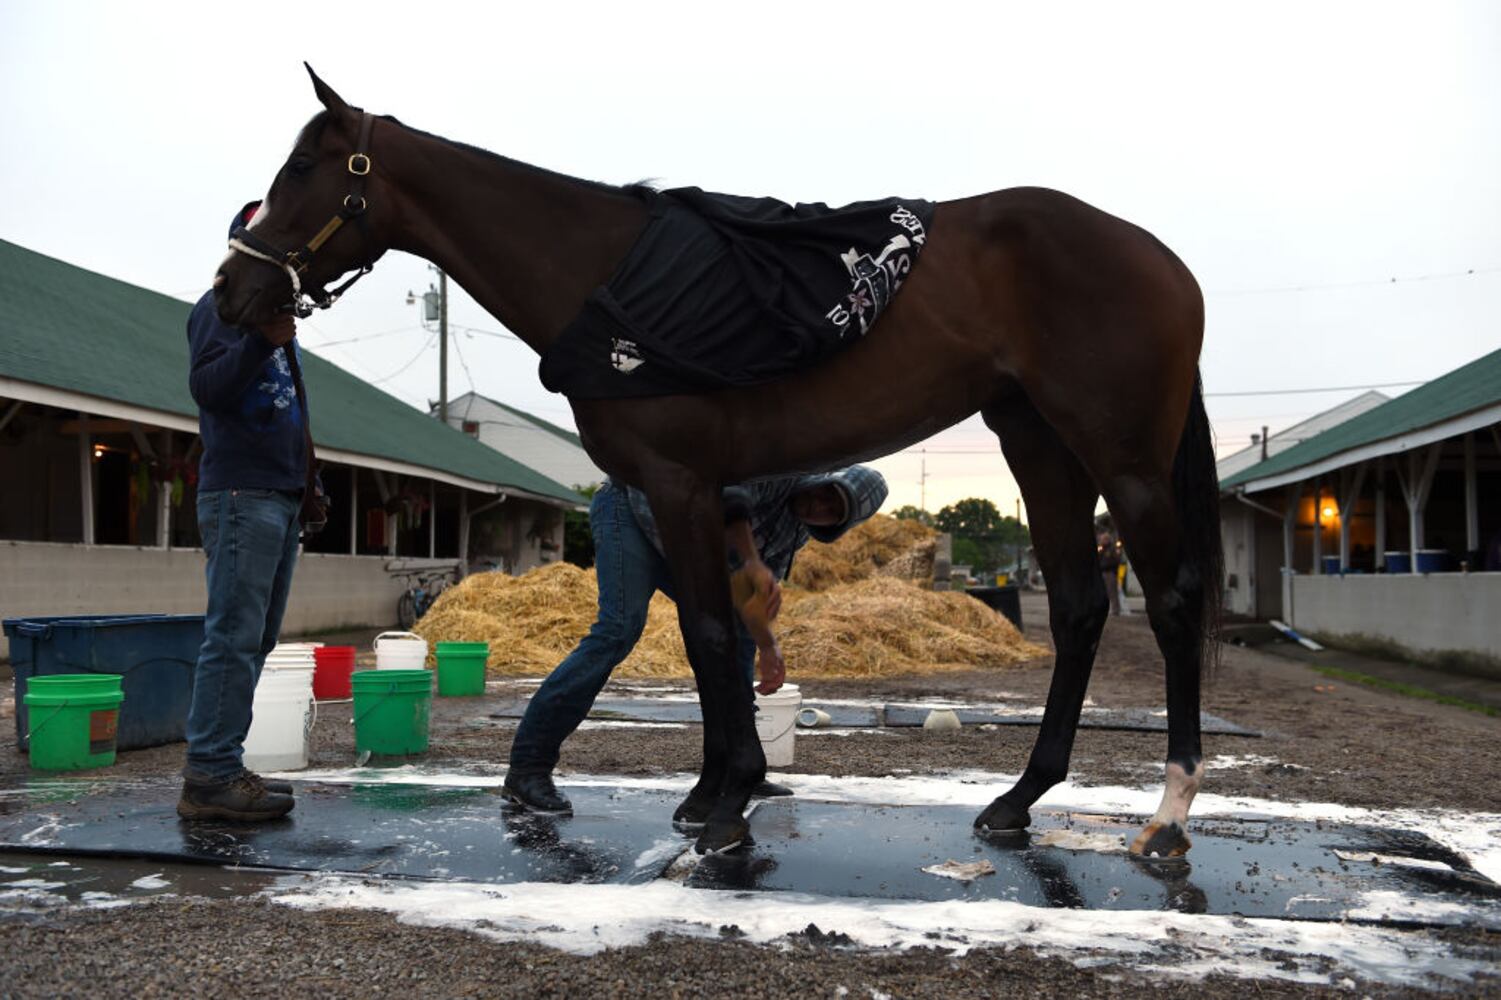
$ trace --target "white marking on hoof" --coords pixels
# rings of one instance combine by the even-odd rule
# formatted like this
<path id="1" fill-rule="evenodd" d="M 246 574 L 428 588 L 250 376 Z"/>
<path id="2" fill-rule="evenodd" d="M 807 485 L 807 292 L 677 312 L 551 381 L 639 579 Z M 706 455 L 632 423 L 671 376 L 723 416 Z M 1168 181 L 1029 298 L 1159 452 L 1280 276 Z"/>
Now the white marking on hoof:
<path id="1" fill-rule="evenodd" d="M 1205 771 L 1203 761 L 1194 761 L 1195 768 L 1191 776 L 1182 765 L 1175 762 L 1168 762 L 1165 768 L 1165 788 L 1159 807 L 1142 832 L 1132 844 L 1132 853 L 1145 854 L 1147 844 L 1159 830 L 1176 826 L 1184 838 L 1184 848 L 1169 856 L 1180 856 L 1188 849 L 1187 826 L 1189 810 L 1193 800 L 1201 786 Z"/>
<path id="2" fill-rule="evenodd" d="M 707 856 L 714 856 L 726 854 L 741 846 L 744 840 L 737 840 L 729 844 L 719 848 L 706 850 L 698 849 L 698 853 Z"/>

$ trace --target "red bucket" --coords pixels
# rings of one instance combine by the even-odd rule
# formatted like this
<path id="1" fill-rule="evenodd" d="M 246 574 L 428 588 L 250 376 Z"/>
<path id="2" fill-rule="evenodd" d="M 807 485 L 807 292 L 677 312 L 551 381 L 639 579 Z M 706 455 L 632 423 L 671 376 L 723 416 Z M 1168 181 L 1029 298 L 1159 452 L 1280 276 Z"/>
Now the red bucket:
<path id="1" fill-rule="evenodd" d="M 313 678 L 313 692 L 315 699 L 322 700 L 348 699 L 352 697 L 351 677 L 355 667 L 355 646 L 321 646 L 314 649 L 315 668 Z"/>

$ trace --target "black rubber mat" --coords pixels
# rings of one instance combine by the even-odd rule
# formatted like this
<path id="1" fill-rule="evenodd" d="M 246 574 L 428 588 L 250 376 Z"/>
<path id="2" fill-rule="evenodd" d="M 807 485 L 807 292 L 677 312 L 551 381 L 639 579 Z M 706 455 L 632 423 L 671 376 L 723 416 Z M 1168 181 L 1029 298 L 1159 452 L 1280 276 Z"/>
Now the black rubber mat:
<path id="1" fill-rule="evenodd" d="M 550 819 L 510 813 L 494 789 L 395 784 L 297 784 L 297 808 L 285 819 L 269 823 L 184 822 L 174 813 L 178 785 L 99 782 L 71 785 L 48 782 L 33 796 L 7 796 L 0 820 L 0 848 L 79 855 L 151 858 L 284 869 L 491 882 L 628 882 L 654 879 L 680 852 L 684 839 L 670 828 L 670 817 L 681 795 L 662 791 L 584 787 L 567 789 L 576 810 L 572 818 Z"/>
<path id="2" fill-rule="evenodd" d="M 1475 871 L 1463 858 L 1421 834 L 1391 832 L 1364 827 L 1277 820 L 1193 821 L 1189 858 L 1146 862 L 1123 852 L 1048 846 L 1049 835 L 1125 844 L 1140 831 L 1138 819 L 1034 811 L 1030 832 L 1001 842 L 977 837 L 971 828 L 977 808 L 956 806 L 873 806 L 791 799 L 762 801 L 751 815 L 754 845 L 734 855 L 704 859 L 693 870 L 686 884 L 708 888 L 779 891 L 900 900 L 1002 899 L 1037 906 L 1114 910 L 1158 910 L 1331 921 L 1353 920 L 1426 926 L 1479 925 L 1501 929 L 1501 888 Z M 949 862 L 989 862 L 996 871 L 965 882 L 921 870 Z M 1423 906 L 1384 913 L 1381 900 L 1416 897 Z M 1356 859 L 1379 854 L 1385 861 L 1341 859 L 1336 850 Z M 1393 891 L 1400 896 L 1365 899 L 1367 893 Z M 1394 862 L 1394 858 L 1413 859 L 1421 868 Z"/>

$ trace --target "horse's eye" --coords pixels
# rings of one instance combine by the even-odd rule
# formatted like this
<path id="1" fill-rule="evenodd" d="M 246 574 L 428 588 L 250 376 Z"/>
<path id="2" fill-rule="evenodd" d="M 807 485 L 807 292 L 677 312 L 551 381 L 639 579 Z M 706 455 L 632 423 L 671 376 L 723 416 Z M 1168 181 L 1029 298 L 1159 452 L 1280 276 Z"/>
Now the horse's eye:
<path id="1" fill-rule="evenodd" d="M 313 162 L 310 158 L 296 157 L 288 162 L 288 169 L 291 174 L 295 176 L 301 176 L 310 172 L 313 166 Z"/>

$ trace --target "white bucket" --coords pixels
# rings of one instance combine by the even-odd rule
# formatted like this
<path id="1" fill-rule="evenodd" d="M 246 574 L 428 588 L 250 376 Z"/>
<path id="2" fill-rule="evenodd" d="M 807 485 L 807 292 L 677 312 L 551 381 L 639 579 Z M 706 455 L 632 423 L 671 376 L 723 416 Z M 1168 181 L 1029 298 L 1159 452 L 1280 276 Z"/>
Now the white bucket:
<path id="1" fill-rule="evenodd" d="M 787 767 L 792 765 L 794 757 L 794 740 L 797 717 L 802 698 L 799 688 L 793 684 L 784 684 L 778 691 L 770 695 L 756 694 L 756 728 L 769 767 Z"/>
<path id="2" fill-rule="evenodd" d="M 310 734 L 315 711 L 312 693 L 311 650 L 305 654 L 309 663 L 305 669 L 299 660 L 290 660 L 280 667 L 269 657 L 255 691 L 252 707 L 252 723 L 243 745 L 243 765 L 254 772 L 297 769 L 308 767 Z"/>
<path id="3" fill-rule="evenodd" d="M 421 669 L 425 667 L 428 650 L 426 641 L 413 633 L 394 631 L 382 633 L 375 638 L 373 645 L 376 656 L 376 669 Z"/>

